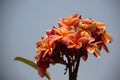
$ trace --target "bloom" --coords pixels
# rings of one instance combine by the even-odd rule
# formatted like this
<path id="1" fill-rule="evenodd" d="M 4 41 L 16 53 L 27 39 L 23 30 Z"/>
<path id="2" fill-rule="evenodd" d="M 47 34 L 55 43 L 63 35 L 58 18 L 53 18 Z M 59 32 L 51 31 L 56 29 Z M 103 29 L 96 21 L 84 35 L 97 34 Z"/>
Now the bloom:
<path id="1" fill-rule="evenodd" d="M 76 47 L 74 48 L 79 49 L 80 49 L 84 43 L 85 44 L 95 41 L 93 40 L 95 39 L 89 36 L 90 35 L 85 36 L 85 32 L 81 32 L 79 31 L 77 32 L 73 35 L 69 37 L 68 41 L 69 43 L 67 47 L 70 48 Z"/>
<path id="2" fill-rule="evenodd" d="M 79 24 L 79 20 L 81 19 L 81 15 L 77 14 L 73 14 L 75 15 L 68 16 L 67 18 L 63 18 L 59 20 L 58 21 L 59 26 L 61 27 L 65 27 L 69 29 L 77 27 Z"/>
<path id="3" fill-rule="evenodd" d="M 35 60 L 36 58 L 36 64 L 38 67 L 38 72 L 41 77 L 44 77 L 46 73 L 46 70 L 49 68 L 50 64 L 54 64 L 59 63 L 65 65 L 68 69 L 68 66 L 75 66 L 75 64 L 73 63 L 76 63 L 76 66 L 79 59 L 80 58 L 81 58 L 85 61 L 87 60 L 88 56 L 88 54 L 93 54 L 95 57 L 100 58 L 101 54 L 100 52 L 102 48 L 107 52 L 109 52 L 108 47 L 107 49 L 107 44 L 112 42 L 112 36 L 108 33 L 107 33 L 106 29 L 106 25 L 102 22 L 97 22 L 94 20 L 90 18 L 86 19 L 82 18 L 81 15 L 77 14 L 74 14 L 67 17 L 68 18 L 63 18 L 58 20 L 58 28 L 54 26 L 53 27 L 51 30 L 46 30 L 47 36 L 42 37 L 40 41 L 37 42 Z M 67 58 L 67 62 L 66 60 Z"/>
<path id="4" fill-rule="evenodd" d="M 51 39 L 47 37 L 46 39 L 44 36 L 43 41 L 38 42 L 37 45 L 38 43 L 37 49 L 39 49 L 43 54 L 42 58 L 44 58 L 48 53 L 48 55 L 52 55 L 53 50 L 55 47 L 55 43 L 51 40 L 49 40 Z M 39 45 L 40 44 L 42 45 Z"/>

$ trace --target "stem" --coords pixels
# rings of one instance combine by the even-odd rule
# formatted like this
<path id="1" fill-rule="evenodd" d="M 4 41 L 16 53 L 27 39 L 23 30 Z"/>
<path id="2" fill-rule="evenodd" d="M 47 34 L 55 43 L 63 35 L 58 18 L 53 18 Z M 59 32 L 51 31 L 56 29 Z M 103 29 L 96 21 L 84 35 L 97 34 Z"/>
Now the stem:
<path id="1" fill-rule="evenodd" d="M 75 69 L 73 64 L 72 66 L 72 63 L 68 57 L 67 60 L 68 58 L 68 63 L 69 75 L 69 80 L 77 80 L 77 75 L 79 67 L 80 61 L 80 56 L 76 62 Z M 74 68 L 74 69 L 73 70 L 73 68 Z"/>
<path id="2" fill-rule="evenodd" d="M 79 57 L 76 63 L 76 66 L 73 72 L 75 80 L 77 80 L 77 75 L 79 67 L 80 61 L 80 57 Z"/>
<path id="3" fill-rule="evenodd" d="M 67 57 L 68 63 L 69 75 L 69 80 L 72 80 L 72 67 L 71 62 L 69 58 L 70 57 Z"/>

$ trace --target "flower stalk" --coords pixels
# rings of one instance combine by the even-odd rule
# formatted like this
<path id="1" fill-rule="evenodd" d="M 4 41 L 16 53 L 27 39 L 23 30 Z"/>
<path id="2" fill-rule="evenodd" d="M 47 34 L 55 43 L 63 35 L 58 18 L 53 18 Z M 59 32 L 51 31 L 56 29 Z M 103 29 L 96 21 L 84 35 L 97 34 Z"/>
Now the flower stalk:
<path id="1" fill-rule="evenodd" d="M 69 66 L 69 80 L 77 80 L 78 71 L 80 62 L 80 57 L 76 63 L 75 69 L 74 66 Z M 70 63 L 70 65 L 71 65 L 71 64 Z"/>

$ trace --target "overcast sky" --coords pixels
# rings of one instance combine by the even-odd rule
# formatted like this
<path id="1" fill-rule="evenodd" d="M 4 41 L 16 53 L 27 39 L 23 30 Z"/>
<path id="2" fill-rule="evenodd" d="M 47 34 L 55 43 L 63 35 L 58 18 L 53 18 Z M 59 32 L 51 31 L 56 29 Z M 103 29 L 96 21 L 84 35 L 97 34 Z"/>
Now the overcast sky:
<path id="1" fill-rule="evenodd" d="M 105 51 L 101 51 L 102 55 L 101 59 L 96 59 L 93 55 L 89 55 L 89 57 L 87 61 L 86 62 L 82 61 L 81 62 L 78 75 L 78 80 L 120 80 L 120 64 L 119 60 L 120 54 L 120 23 L 120 1 L 118 0 L 0 0 L 0 80 L 48 80 L 45 78 L 40 78 L 36 71 L 32 68 L 20 62 L 16 62 L 12 60 L 17 56 L 21 56 L 29 59 L 34 61 L 35 49 L 36 45 L 35 43 L 40 40 L 41 36 L 46 35 L 45 31 L 52 28 L 53 24 L 57 26 L 57 20 L 60 18 L 66 17 L 72 14 L 76 13 L 80 14 L 85 18 L 91 18 L 97 21 L 101 21 L 105 23 L 107 26 L 107 32 L 113 35 L 113 43 L 108 45 L 110 52 L 108 55 Z M 49 70 L 51 74 L 52 80 L 68 80 L 68 74 L 64 75 L 64 71 L 65 67 L 61 65 L 51 65 L 49 69 Z"/>

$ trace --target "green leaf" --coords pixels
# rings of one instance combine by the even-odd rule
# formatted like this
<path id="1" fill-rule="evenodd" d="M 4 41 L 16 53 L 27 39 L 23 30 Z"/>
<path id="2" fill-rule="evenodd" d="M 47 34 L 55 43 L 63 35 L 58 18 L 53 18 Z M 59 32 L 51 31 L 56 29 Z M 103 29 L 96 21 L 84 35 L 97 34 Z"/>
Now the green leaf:
<path id="1" fill-rule="evenodd" d="M 36 64 L 34 64 L 36 63 L 28 59 L 21 57 L 15 57 L 14 59 L 15 61 L 19 61 L 24 63 L 37 70 L 38 68 Z M 47 70 L 46 76 L 45 74 L 46 78 L 48 78 L 48 80 L 51 80 L 50 75 L 50 74 Z"/>
<path id="2" fill-rule="evenodd" d="M 32 61 L 22 57 L 18 57 L 14 58 L 14 60 L 23 62 L 24 63 L 28 65 L 37 70 L 37 64 L 36 66 L 35 62 Z"/>

